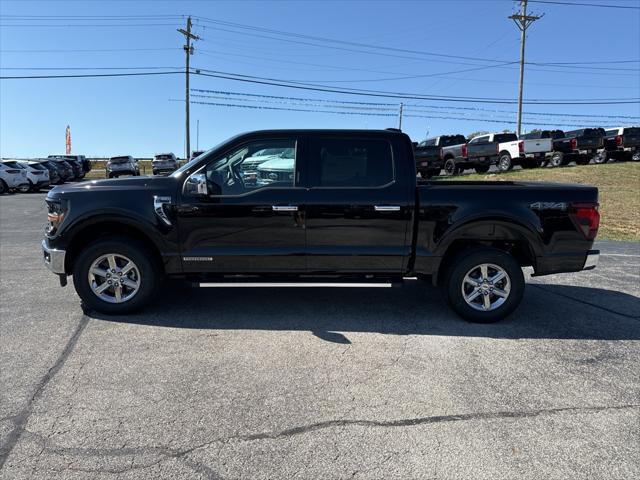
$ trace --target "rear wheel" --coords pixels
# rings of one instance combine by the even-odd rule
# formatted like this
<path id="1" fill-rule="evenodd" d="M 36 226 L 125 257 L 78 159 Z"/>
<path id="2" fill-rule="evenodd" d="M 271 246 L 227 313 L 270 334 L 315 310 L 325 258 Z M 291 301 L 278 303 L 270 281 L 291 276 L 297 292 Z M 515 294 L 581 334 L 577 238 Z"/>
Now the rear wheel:
<path id="1" fill-rule="evenodd" d="M 636 150 L 631 156 L 631 160 L 634 161 L 640 161 L 640 150 Z"/>
<path id="2" fill-rule="evenodd" d="M 27 193 L 31 190 L 30 183 L 30 182 L 26 184 L 22 184 L 17 187 L 17 191 L 21 193 Z"/>
<path id="3" fill-rule="evenodd" d="M 488 247 L 481 247 L 464 251 L 455 258 L 446 274 L 443 287 L 446 299 L 451 306 L 462 318 L 475 323 L 491 323 L 502 319 L 515 310 L 521 301 L 524 291 L 524 276 L 519 265 L 511 255 L 503 251 Z"/>
<path id="4" fill-rule="evenodd" d="M 5 180 L 0 179 L 0 194 L 8 193 L 9 189 L 7 185 L 4 181 Z"/>
<path id="5" fill-rule="evenodd" d="M 449 175 L 455 175 L 459 173 L 460 173 L 460 169 L 456 164 L 454 159 L 450 158 L 450 159 L 446 160 L 444 167 L 445 172 Z"/>
<path id="6" fill-rule="evenodd" d="M 511 170 L 513 166 L 512 159 L 509 153 L 505 153 L 499 156 L 497 167 L 498 166 L 499 171 L 504 172 Z"/>
<path id="7" fill-rule="evenodd" d="M 491 165 L 479 165 L 474 167 L 475 171 L 480 174 L 489 172 L 490 166 Z"/>
<path id="8" fill-rule="evenodd" d="M 91 309 L 107 314 L 125 314 L 140 309 L 150 301 L 161 283 L 161 271 L 155 259 L 150 258 L 144 246 L 133 239 L 121 237 L 113 237 L 96 241 L 83 250 L 76 259 L 73 270 L 74 286 L 83 303 Z"/>
<path id="9" fill-rule="evenodd" d="M 558 167 L 564 164 L 564 154 L 561 152 L 554 152 L 549 161 L 549 166 L 553 168 Z"/>

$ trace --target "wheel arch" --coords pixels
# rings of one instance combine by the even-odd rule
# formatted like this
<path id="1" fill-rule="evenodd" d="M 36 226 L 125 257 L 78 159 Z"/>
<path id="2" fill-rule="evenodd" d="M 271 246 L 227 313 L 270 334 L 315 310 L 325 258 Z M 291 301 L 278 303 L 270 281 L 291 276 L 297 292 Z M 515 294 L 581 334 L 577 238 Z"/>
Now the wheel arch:
<path id="1" fill-rule="evenodd" d="M 149 233 L 137 223 L 130 219 L 121 217 L 115 218 L 107 216 L 103 216 L 88 222 L 84 222 L 73 230 L 71 237 L 66 249 L 65 262 L 65 273 L 70 274 L 73 270 L 75 261 L 82 248 L 90 243 L 102 238 L 115 237 L 122 237 L 134 239 L 144 245 L 145 249 L 153 258 L 157 263 L 160 269 L 164 272 L 164 266 L 160 247 Z"/>
<path id="2" fill-rule="evenodd" d="M 440 242 L 440 247 L 437 253 L 441 260 L 436 271 L 432 277 L 434 285 L 441 284 L 444 275 L 457 255 L 463 251 L 468 249 L 482 246 L 495 248 L 513 255 L 520 266 L 529 266 L 536 267 L 536 258 L 542 254 L 542 240 L 532 227 L 526 225 L 518 220 L 504 217 L 493 217 L 491 218 L 477 218 L 466 222 L 443 237 Z"/>

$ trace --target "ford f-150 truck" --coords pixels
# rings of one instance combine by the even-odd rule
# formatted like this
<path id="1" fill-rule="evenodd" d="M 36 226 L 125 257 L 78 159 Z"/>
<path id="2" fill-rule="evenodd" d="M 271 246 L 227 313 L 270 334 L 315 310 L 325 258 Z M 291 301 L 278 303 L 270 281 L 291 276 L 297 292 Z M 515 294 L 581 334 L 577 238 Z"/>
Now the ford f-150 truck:
<path id="1" fill-rule="evenodd" d="M 444 168 L 445 172 L 451 175 L 457 174 L 468 168 L 474 168 L 477 173 L 484 173 L 488 172 L 491 166 L 497 164 L 501 151 L 499 147 L 502 143 L 517 141 L 517 135 L 513 133 L 493 133 L 480 135 L 473 138 L 466 143 L 459 145 L 455 145 L 443 148 Z"/>
<path id="2" fill-rule="evenodd" d="M 565 132 L 564 137 L 553 140 L 553 152 L 548 165 L 555 167 L 568 164 L 574 161 L 579 165 L 586 165 L 592 160 L 596 163 L 603 163 L 607 160 L 603 149 L 604 145 L 605 130 L 601 128 L 585 128 L 577 130 Z"/>
<path id="3" fill-rule="evenodd" d="M 604 149 L 605 161 L 611 159 L 620 161 L 630 159 L 634 161 L 640 161 L 640 127 L 619 127 L 605 130 Z"/>
<path id="4" fill-rule="evenodd" d="M 414 154 L 417 171 L 424 180 L 432 177 L 438 175 L 444 166 L 444 156 L 443 158 L 444 147 L 466 143 L 466 139 L 463 135 L 459 134 L 457 135 L 442 135 L 438 137 L 427 139 L 416 145 L 414 149 Z"/>
<path id="5" fill-rule="evenodd" d="M 401 284 L 405 277 L 428 279 L 444 288 L 445 298 L 456 312 L 470 321 L 493 322 L 512 312 L 522 299 L 525 283 L 521 266 L 532 266 L 535 276 L 594 268 L 599 252 L 591 249 L 599 224 L 597 188 L 586 186 L 516 182 L 479 182 L 417 181 L 411 139 L 397 130 L 274 130 L 241 134 L 206 152 L 166 177 L 146 177 L 93 181 L 53 188 L 46 197 L 49 222 L 42 245 L 45 264 L 65 282 L 72 274 L 75 288 L 86 308 L 110 314 L 122 314 L 141 308 L 151 300 L 165 276 L 185 278 L 200 286 L 322 286 L 380 287 Z M 244 182 L 242 163 L 264 148 L 293 153 L 291 174 L 277 176 L 269 182 Z"/>

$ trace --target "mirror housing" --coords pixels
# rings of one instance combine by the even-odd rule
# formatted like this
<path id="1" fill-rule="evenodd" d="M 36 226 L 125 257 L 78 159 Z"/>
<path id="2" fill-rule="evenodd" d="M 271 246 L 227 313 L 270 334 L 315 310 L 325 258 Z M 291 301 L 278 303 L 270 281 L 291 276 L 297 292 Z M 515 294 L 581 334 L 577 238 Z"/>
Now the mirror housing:
<path id="1" fill-rule="evenodd" d="M 196 172 L 188 177 L 185 183 L 185 193 L 189 195 L 196 196 L 208 196 L 208 191 L 206 175 L 204 172 Z"/>

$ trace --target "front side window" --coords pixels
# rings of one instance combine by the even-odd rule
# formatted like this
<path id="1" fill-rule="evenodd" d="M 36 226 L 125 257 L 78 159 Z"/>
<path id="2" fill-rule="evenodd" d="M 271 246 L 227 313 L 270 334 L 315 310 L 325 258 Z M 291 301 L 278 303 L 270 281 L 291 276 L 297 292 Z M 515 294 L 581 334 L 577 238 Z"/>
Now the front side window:
<path id="1" fill-rule="evenodd" d="M 230 196 L 241 195 L 265 188 L 295 187 L 296 179 L 296 140 L 286 139 L 284 140 L 265 140 L 249 142 L 233 149 L 207 163 L 205 167 L 192 174 L 187 180 L 184 188 L 185 194 L 194 195 Z"/>
<path id="2" fill-rule="evenodd" d="M 311 185 L 315 187 L 360 188 L 384 186 L 394 181 L 393 157 L 391 145 L 387 140 L 373 139 L 348 139 L 328 138 L 315 140 L 311 142 L 309 167 L 310 171 Z"/>
<path id="3" fill-rule="evenodd" d="M 490 136 L 481 136 L 479 137 L 474 138 L 468 143 L 473 144 L 481 143 L 485 143 L 488 141 L 489 137 Z"/>

